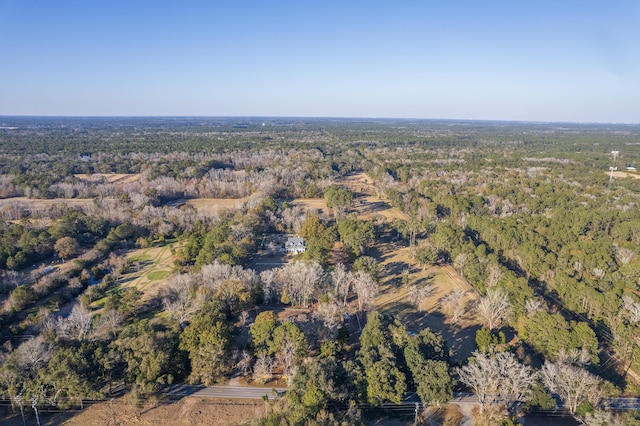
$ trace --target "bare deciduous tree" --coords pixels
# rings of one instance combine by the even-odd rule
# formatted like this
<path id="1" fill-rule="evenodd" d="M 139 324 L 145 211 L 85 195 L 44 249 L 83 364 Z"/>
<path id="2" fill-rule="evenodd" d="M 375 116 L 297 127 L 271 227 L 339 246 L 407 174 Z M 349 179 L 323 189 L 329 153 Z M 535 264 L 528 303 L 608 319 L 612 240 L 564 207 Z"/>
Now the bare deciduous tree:
<path id="1" fill-rule="evenodd" d="M 617 247 L 616 245 L 615 252 L 615 256 L 619 263 L 624 264 L 628 264 L 632 260 L 635 255 L 635 253 L 632 249 Z"/>
<path id="2" fill-rule="evenodd" d="M 459 253 L 455 258 L 453 262 L 453 265 L 456 271 L 463 277 L 464 277 L 464 268 L 466 264 L 468 255 L 464 253 Z"/>
<path id="3" fill-rule="evenodd" d="M 533 299 L 527 299 L 525 302 L 525 309 L 528 316 L 530 316 L 537 312 L 541 311 L 543 306 L 542 300 L 535 298 L 531 298 Z"/>
<path id="4" fill-rule="evenodd" d="M 485 325 L 491 330 L 492 330 L 500 326 L 503 322 L 507 320 L 511 312 L 511 304 L 506 293 L 497 289 L 488 289 L 486 296 L 481 298 L 476 308 L 476 312 Z"/>
<path id="5" fill-rule="evenodd" d="M 581 420 L 585 426 L 625 426 L 625 420 L 619 416 L 617 416 L 610 412 L 600 410 L 596 410 L 591 413 L 586 413 L 584 417 Z"/>
<path id="6" fill-rule="evenodd" d="M 273 369 L 273 361 L 271 357 L 265 354 L 258 356 L 253 369 L 253 380 L 258 383 L 263 384 L 272 379 L 272 375 Z"/>
<path id="7" fill-rule="evenodd" d="M 590 401 L 594 406 L 599 398 L 599 379 L 580 366 L 573 365 L 565 361 L 552 362 L 546 361 L 541 370 L 541 376 L 544 384 L 550 391 L 557 394 L 563 401 L 571 413 L 575 414 L 578 405 L 585 401 Z"/>
<path id="8" fill-rule="evenodd" d="M 114 278 L 117 281 L 126 270 L 129 266 L 129 261 L 123 256 L 118 256 L 113 253 L 111 253 L 107 262 L 111 270 L 111 274 Z"/>
<path id="9" fill-rule="evenodd" d="M 291 386 L 297 370 L 295 363 L 295 355 L 296 347 L 293 341 L 288 340 L 284 344 L 280 351 L 278 351 L 276 355 L 278 363 L 282 366 L 282 375 L 287 381 L 287 385 Z"/>
<path id="10" fill-rule="evenodd" d="M 353 276 L 350 272 L 347 271 L 345 267 L 342 263 L 338 263 L 335 267 L 331 274 L 331 278 L 334 288 L 335 294 L 343 298 L 343 303 L 347 304 L 346 303 L 352 286 Z"/>
<path id="11" fill-rule="evenodd" d="M 29 375 L 36 375 L 38 370 L 46 365 L 49 361 L 51 357 L 53 349 L 53 344 L 49 342 L 45 341 L 43 337 L 39 336 L 27 341 L 18 347 L 14 352 L 17 365 Z"/>
<path id="12" fill-rule="evenodd" d="M 537 377 L 531 368 L 518 362 L 513 354 L 506 352 L 490 355 L 474 352 L 475 361 L 457 370 L 461 382 L 472 388 L 478 397 L 482 410 L 492 405 L 501 405 L 510 410 L 529 400 L 532 395 L 532 387 Z"/>
<path id="13" fill-rule="evenodd" d="M 92 326 L 92 316 L 90 311 L 82 304 L 78 303 L 73 308 L 68 317 L 64 318 L 59 318 L 56 327 L 57 332 L 59 337 L 76 340 L 84 341 L 91 330 Z"/>
<path id="14" fill-rule="evenodd" d="M 633 297 L 627 296 L 623 296 L 624 307 L 628 315 L 631 322 L 635 323 L 640 322 L 640 303 L 634 301 Z"/>
<path id="15" fill-rule="evenodd" d="M 246 325 L 250 315 L 248 311 L 245 310 L 241 312 L 240 317 L 239 316 L 241 326 L 245 326 Z"/>
<path id="16" fill-rule="evenodd" d="M 423 300 L 433 293 L 434 289 L 432 285 L 428 284 L 420 285 L 416 284 L 409 288 L 409 294 L 411 303 L 415 305 L 418 310 L 422 310 L 421 308 L 421 304 Z"/>
<path id="17" fill-rule="evenodd" d="M 237 366 L 241 371 L 242 376 L 246 376 L 250 370 L 251 363 L 252 359 L 252 356 L 249 351 L 245 350 L 243 350 L 239 355 L 238 359 Z"/>
<path id="18" fill-rule="evenodd" d="M 455 324 L 457 324 L 466 311 L 466 303 L 464 303 L 465 292 L 460 289 L 455 289 L 443 297 L 440 301 L 442 306 L 447 313 L 451 315 L 451 321 Z"/>
<path id="19" fill-rule="evenodd" d="M 325 279 L 324 269 L 316 262 L 297 262 L 286 265 L 278 269 L 276 278 L 282 289 L 287 291 L 290 300 L 293 305 L 300 305 L 307 307 L 318 294 L 318 290 L 322 289 Z"/>
<path id="20" fill-rule="evenodd" d="M 359 271 L 354 275 L 353 284 L 357 296 L 358 308 L 358 312 L 362 312 L 367 310 L 374 305 L 375 299 L 378 293 L 378 284 L 371 275 L 363 271 Z"/>
<path id="21" fill-rule="evenodd" d="M 193 277 L 187 274 L 182 274 L 171 277 L 167 285 L 168 287 L 167 295 L 163 298 L 163 306 L 172 318 L 180 323 L 187 321 L 196 313 L 201 309 L 204 303 L 204 293 L 199 291 Z"/>
<path id="22" fill-rule="evenodd" d="M 342 322 L 343 320 L 343 309 L 334 302 L 327 303 L 320 303 L 316 309 L 315 316 L 319 318 L 323 323 L 325 327 L 328 331 L 330 335 L 333 335 Z"/>
<path id="23" fill-rule="evenodd" d="M 235 266 L 227 265 L 216 260 L 211 264 L 203 266 L 201 272 L 201 280 L 204 285 L 214 290 L 218 290 L 223 283 L 230 281 L 240 281 L 245 289 L 250 289 L 259 282 L 259 279 L 255 272 L 251 269 L 245 269 L 241 266 L 237 265 Z"/>
<path id="24" fill-rule="evenodd" d="M 488 265 L 487 270 L 487 277 L 486 282 L 487 288 L 491 288 L 495 286 L 498 282 L 502 276 L 502 271 L 500 267 L 497 263 L 492 262 Z"/>
<path id="25" fill-rule="evenodd" d="M 97 334 L 106 333 L 110 334 L 112 338 L 116 337 L 118 328 L 121 323 L 123 319 L 122 314 L 115 310 L 111 309 L 103 313 L 98 324 L 96 332 Z"/>
<path id="26" fill-rule="evenodd" d="M 260 273 L 260 279 L 262 284 L 262 288 L 264 296 L 264 303 L 270 303 L 278 298 L 279 288 L 278 290 L 276 276 L 277 272 L 276 270 L 270 269 L 271 270 L 266 270 Z"/>

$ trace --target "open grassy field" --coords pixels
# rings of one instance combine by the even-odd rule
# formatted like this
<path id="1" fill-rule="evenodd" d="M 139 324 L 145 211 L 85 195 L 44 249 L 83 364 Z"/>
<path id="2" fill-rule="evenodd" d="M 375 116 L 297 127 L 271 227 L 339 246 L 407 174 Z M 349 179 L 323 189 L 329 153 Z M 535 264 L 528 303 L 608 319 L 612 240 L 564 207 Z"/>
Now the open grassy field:
<path id="1" fill-rule="evenodd" d="M 452 352 L 452 358 L 454 362 L 467 359 L 475 348 L 475 333 L 480 327 L 479 322 L 470 314 L 465 315 L 458 323 L 453 323 L 439 301 L 453 290 L 460 289 L 465 292 L 462 303 L 470 307 L 479 297 L 475 291 L 465 280 L 460 277 L 450 265 L 442 266 L 434 266 L 424 269 L 409 257 L 410 252 L 408 247 L 397 248 L 388 247 L 384 253 L 377 251 L 374 255 L 379 259 L 382 272 L 380 293 L 376 301 L 377 308 L 398 318 L 407 325 L 410 331 L 417 332 L 426 326 L 442 334 Z M 431 285 L 433 292 L 421 301 L 418 308 L 411 300 L 409 288 L 415 285 L 420 286 Z M 385 250 L 384 243 L 378 249 Z"/>
<path id="2" fill-rule="evenodd" d="M 132 265 L 129 269 L 129 272 L 121 277 L 120 280 L 122 287 L 135 287 L 144 293 L 143 299 L 147 300 L 157 295 L 159 290 L 163 287 L 167 277 L 172 274 L 174 258 L 171 250 L 179 246 L 180 242 L 171 242 L 160 246 L 140 249 L 127 253 L 126 257 Z"/>
<path id="3" fill-rule="evenodd" d="M 77 426 L 128 425 L 168 425 L 181 426 L 204 425 L 222 426 L 233 425 L 249 425 L 254 423 L 256 419 L 265 414 L 266 404 L 262 401 L 190 397 L 185 397 L 176 402 L 159 404 L 149 403 L 141 407 L 136 407 L 129 403 L 123 398 L 117 398 L 112 401 L 93 404 L 79 413 L 41 414 L 41 424 L 54 425 Z M 10 419 L 3 419 L 3 424 L 22 426 L 22 420 L 19 414 Z M 27 424 L 35 424 L 34 416 L 27 417 Z M 30 409 L 26 414 L 31 414 Z"/>
<path id="4" fill-rule="evenodd" d="M 94 200 L 88 198 L 84 199 L 80 198 L 68 199 L 64 198 L 48 199 L 36 199 L 24 197 L 11 197 L 13 198 L 0 199 L 0 209 L 6 206 L 12 205 L 16 203 L 24 206 L 30 210 L 37 210 L 47 208 L 53 205 L 60 204 L 65 204 L 70 207 L 77 207 L 82 208 L 94 203 Z"/>
<path id="5" fill-rule="evenodd" d="M 354 209 L 357 215 L 363 219 L 370 219 L 377 215 L 382 215 L 387 221 L 397 219 L 407 219 L 406 215 L 397 208 L 390 205 L 384 196 L 372 184 L 373 180 L 369 176 L 364 173 L 357 173 L 345 177 L 340 183 L 356 194 L 354 201 Z"/>
<path id="6" fill-rule="evenodd" d="M 187 200 L 185 204 L 192 206 L 201 214 L 206 215 L 204 216 L 215 214 L 221 209 L 232 209 L 240 207 L 244 201 L 244 199 L 240 199 L 230 198 L 226 199 L 218 198 L 199 198 Z"/>
<path id="7" fill-rule="evenodd" d="M 326 206 L 326 200 L 323 198 L 304 199 L 300 198 L 301 199 L 294 199 L 292 202 L 293 205 L 308 210 L 321 210 L 323 213 L 328 214 L 330 209 Z"/>

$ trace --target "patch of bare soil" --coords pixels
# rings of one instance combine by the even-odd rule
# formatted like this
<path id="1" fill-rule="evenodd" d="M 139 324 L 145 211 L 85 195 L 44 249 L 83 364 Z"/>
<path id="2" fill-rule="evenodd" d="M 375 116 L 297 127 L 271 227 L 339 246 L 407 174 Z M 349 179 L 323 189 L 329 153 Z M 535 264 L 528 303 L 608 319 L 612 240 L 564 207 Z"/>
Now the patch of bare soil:
<path id="1" fill-rule="evenodd" d="M 614 171 L 613 176 L 617 178 L 621 178 L 630 177 L 636 179 L 640 179 L 640 174 L 636 172 L 615 171 Z M 607 171 L 607 175 L 611 174 Z"/>
<path id="2" fill-rule="evenodd" d="M 342 179 L 340 183 L 346 187 L 353 192 L 358 194 L 371 195 L 376 195 L 376 189 L 372 184 L 373 180 L 369 176 L 363 172 L 360 173 L 350 174 Z"/>
<path id="3" fill-rule="evenodd" d="M 71 207 L 85 207 L 93 203 L 93 199 L 72 198 L 72 199 L 61 198 L 51 199 L 36 199 L 24 197 L 14 197 L 12 198 L 0 199 L 0 208 L 9 205 L 18 204 L 22 205 L 31 210 L 35 210 L 44 209 L 53 205 L 60 204 L 64 204 Z"/>
<path id="4" fill-rule="evenodd" d="M 407 216 L 395 207 L 391 206 L 384 195 L 379 192 L 372 183 L 373 181 L 366 173 L 357 173 L 346 176 L 339 182 L 355 194 L 354 205 L 354 209 L 357 215 L 363 219 L 370 219 L 375 216 L 379 215 L 383 216 L 386 220 L 403 219 L 407 219 Z"/>
<path id="5" fill-rule="evenodd" d="M 213 214 L 217 213 L 220 209 L 232 209 L 240 207 L 245 199 L 237 199 L 231 198 L 227 199 L 213 198 L 199 198 L 197 199 L 193 199 L 187 200 L 185 204 L 189 205 L 195 208 L 199 213 L 204 215 Z"/>
<path id="6" fill-rule="evenodd" d="M 266 413 L 265 403 L 261 401 L 223 399 L 211 398 L 186 397 L 174 403 L 148 406 L 137 408 L 121 399 L 93 405 L 62 424 L 68 426 L 128 425 L 132 424 L 141 425 L 162 425 L 185 426 L 208 425 L 248 425 Z"/>
<path id="7" fill-rule="evenodd" d="M 326 200 L 323 198 L 315 198 L 313 199 L 295 199 L 292 201 L 292 205 L 300 207 L 307 210 L 320 210 L 324 213 L 329 214 L 329 209 L 326 204 Z"/>

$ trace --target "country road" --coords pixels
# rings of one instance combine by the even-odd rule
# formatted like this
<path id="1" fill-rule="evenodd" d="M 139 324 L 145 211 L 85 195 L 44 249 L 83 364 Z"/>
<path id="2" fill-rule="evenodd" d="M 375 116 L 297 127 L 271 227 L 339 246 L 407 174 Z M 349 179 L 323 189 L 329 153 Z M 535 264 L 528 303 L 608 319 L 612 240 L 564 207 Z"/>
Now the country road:
<path id="1" fill-rule="evenodd" d="M 265 395 L 270 399 L 281 398 L 288 389 L 286 388 L 264 388 L 244 386 L 228 385 L 216 385 L 207 387 L 206 386 L 179 384 L 171 387 L 165 394 L 170 397 L 177 398 L 192 396 L 206 398 L 258 399 L 262 399 Z M 620 397 L 618 398 L 606 398 L 600 401 L 599 406 L 614 411 L 628 411 L 640 409 L 640 398 L 626 397 Z M 453 398 L 447 403 L 465 406 L 471 406 L 479 404 L 478 398 L 474 393 L 459 392 L 454 394 Z M 383 403 L 380 407 L 414 407 L 417 405 L 421 408 L 425 408 L 416 393 L 409 392 L 401 404 L 389 403 Z M 562 411 L 564 407 L 561 404 L 548 411 Z"/>
<path id="2" fill-rule="evenodd" d="M 202 386 L 181 384 L 171 387 L 165 394 L 171 397 L 179 397 L 192 396 L 201 397 L 224 398 L 249 399 L 262 399 L 265 395 L 270 399 L 278 398 L 284 394 L 287 390 L 286 388 L 269 388 L 249 387 L 226 385 L 217 385 L 208 387 Z"/>

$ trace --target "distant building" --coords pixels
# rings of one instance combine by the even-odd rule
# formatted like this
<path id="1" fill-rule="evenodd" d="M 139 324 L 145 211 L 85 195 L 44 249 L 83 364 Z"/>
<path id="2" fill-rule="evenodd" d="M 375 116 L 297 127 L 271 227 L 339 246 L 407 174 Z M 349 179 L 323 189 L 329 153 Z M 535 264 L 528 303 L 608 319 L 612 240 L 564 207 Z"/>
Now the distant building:
<path id="1" fill-rule="evenodd" d="M 305 252 L 306 248 L 304 243 L 304 239 L 300 237 L 289 237 L 285 244 L 285 249 L 287 253 L 299 254 Z"/>

